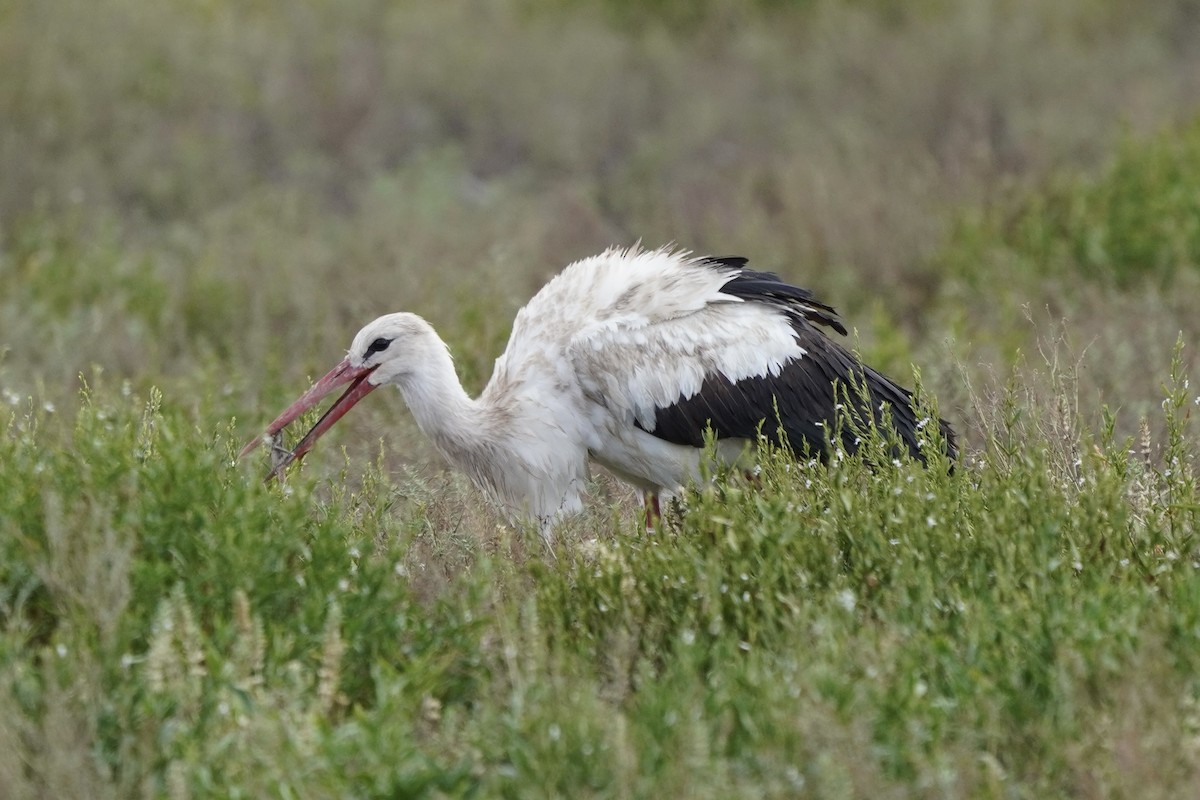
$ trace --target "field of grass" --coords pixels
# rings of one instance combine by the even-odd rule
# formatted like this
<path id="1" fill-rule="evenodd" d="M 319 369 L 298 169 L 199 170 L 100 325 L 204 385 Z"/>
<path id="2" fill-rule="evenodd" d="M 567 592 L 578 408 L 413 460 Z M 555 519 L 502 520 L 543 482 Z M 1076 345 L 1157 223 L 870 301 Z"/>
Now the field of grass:
<path id="1" fill-rule="evenodd" d="M 11 0 L 0 4 L 0 756 L 0 798 L 688 797 L 1179 798 L 1200 792 L 1200 433 L 1200 48 L 1200 9 L 1193 0 L 802 1 L 450 0 L 446 2 Z M 865 359 L 922 390 L 957 427 L 965 452 L 956 470 L 847 458 L 827 467 L 770 456 L 755 482 L 724 475 L 687 497 L 687 511 L 651 536 L 642 530 L 629 492 L 598 473 L 588 513 L 564 526 L 551 553 L 531 533 L 506 526 L 424 443 L 395 393 L 378 393 L 348 416 L 282 487 L 261 485 L 263 463 L 235 463 L 239 446 L 340 355 L 363 321 L 402 308 L 424 314 L 449 341 L 466 386 L 482 387 L 518 306 L 567 261 L 636 240 L 750 257 L 840 308 Z"/>

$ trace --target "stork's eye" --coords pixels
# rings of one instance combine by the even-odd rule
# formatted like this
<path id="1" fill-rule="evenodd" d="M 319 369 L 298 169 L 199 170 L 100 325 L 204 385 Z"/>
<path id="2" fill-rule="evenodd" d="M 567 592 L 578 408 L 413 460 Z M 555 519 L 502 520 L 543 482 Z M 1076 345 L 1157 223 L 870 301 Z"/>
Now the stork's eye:
<path id="1" fill-rule="evenodd" d="M 386 350 L 393 340 L 391 339 L 381 337 L 374 340 L 366 350 L 365 357 L 369 357 L 374 354 Z"/>

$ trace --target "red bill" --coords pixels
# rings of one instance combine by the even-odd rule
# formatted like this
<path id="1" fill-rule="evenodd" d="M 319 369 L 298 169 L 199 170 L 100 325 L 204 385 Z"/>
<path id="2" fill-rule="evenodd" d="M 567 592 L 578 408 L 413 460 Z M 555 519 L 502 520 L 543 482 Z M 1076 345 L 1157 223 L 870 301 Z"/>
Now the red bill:
<path id="1" fill-rule="evenodd" d="M 266 439 L 273 445 L 278 434 L 291 423 L 316 405 L 325 397 L 341 386 L 349 384 L 344 392 L 297 444 L 291 451 L 282 450 L 282 454 L 273 458 L 273 466 L 266 480 L 278 477 L 291 463 L 300 459 L 312 448 L 316 441 L 355 405 L 378 386 L 367 380 L 375 367 L 356 367 L 351 365 L 348 359 L 344 359 L 289 406 L 269 425 L 264 433 L 256 437 L 245 446 L 239 454 L 239 458 L 244 457 Z"/>

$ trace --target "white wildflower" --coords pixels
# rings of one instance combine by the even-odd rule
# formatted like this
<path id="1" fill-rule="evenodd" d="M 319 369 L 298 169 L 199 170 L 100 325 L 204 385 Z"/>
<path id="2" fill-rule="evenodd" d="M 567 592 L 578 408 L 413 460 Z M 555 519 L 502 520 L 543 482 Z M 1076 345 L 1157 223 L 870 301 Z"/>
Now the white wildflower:
<path id="1" fill-rule="evenodd" d="M 853 592 L 848 589 L 844 589 L 837 594 L 836 601 L 845 611 L 853 611 L 856 606 L 856 598 Z"/>

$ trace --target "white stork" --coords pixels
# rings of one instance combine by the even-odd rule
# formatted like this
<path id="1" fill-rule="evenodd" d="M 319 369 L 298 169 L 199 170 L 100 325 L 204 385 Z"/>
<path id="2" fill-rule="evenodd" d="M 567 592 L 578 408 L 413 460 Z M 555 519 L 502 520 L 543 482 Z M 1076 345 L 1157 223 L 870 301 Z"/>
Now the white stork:
<path id="1" fill-rule="evenodd" d="M 645 492 L 649 514 L 658 514 L 659 498 L 700 477 L 705 431 L 712 428 L 718 459 L 736 460 L 761 432 L 770 440 L 824 454 L 843 394 L 834 388 L 865 384 L 870 403 L 851 401 L 876 419 L 883 410 L 912 454 L 920 459 L 921 427 L 911 406 L 912 394 L 858 360 L 817 326 L 847 333 L 832 308 L 772 274 L 745 269 L 745 258 L 695 257 L 675 249 L 646 250 L 617 248 L 571 264 L 539 291 L 517 315 L 509 341 L 480 397 L 472 399 L 461 386 L 445 343 L 424 319 L 408 312 L 383 315 L 357 333 L 345 357 L 242 450 L 243 457 L 265 437 L 273 443 L 281 430 L 339 386 L 350 386 L 291 452 L 281 451 L 268 480 L 299 458 L 354 405 L 379 386 L 392 383 L 400 390 L 418 425 L 448 461 L 463 471 L 513 518 L 535 519 L 548 543 L 555 520 L 580 509 L 591 459 Z M 955 456 L 954 436 L 945 420 L 938 421 L 951 456 Z M 846 431 L 840 444 L 853 451 L 856 438 Z"/>

